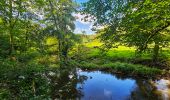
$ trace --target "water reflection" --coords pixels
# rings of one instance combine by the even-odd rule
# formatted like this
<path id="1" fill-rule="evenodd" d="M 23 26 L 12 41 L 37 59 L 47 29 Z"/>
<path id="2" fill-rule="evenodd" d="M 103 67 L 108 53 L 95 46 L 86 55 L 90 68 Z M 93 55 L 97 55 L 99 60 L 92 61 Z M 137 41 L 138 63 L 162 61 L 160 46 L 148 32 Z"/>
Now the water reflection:
<path id="1" fill-rule="evenodd" d="M 63 70 L 59 72 L 58 71 L 59 75 L 57 76 L 55 76 L 51 77 L 52 82 L 51 80 L 52 90 L 51 95 L 52 99 L 71 99 L 78 98 L 80 94 L 78 90 L 75 88 L 78 81 L 76 72 L 74 71 L 76 70 L 69 71 L 71 70 Z"/>
<path id="2" fill-rule="evenodd" d="M 131 99 L 134 100 L 154 100 L 152 99 L 156 100 L 160 100 L 158 95 L 155 93 L 156 89 L 154 85 L 152 84 L 152 80 L 143 80 L 140 79 L 136 80 L 136 88 L 134 88 L 131 94 Z"/>
<path id="3" fill-rule="evenodd" d="M 119 75 L 114 75 L 107 73 L 106 73 L 99 71 L 94 71 L 90 72 L 84 71 L 78 71 L 78 78 L 80 78 L 82 76 L 87 78 L 81 83 L 77 83 L 77 84 L 76 88 L 83 94 L 80 98 L 82 99 L 80 100 L 169 100 L 170 92 L 170 87 L 168 87 L 168 83 L 170 86 L 170 82 L 169 81 L 167 82 L 158 81 L 150 79 L 138 79 L 123 77 Z M 160 89 L 160 86 L 165 88 L 161 89 L 163 88 Z"/>
<path id="4" fill-rule="evenodd" d="M 84 100 L 90 100 L 88 99 L 95 100 L 113 100 L 111 99 L 118 100 L 123 100 L 127 99 L 130 94 L 132 90 L 135 85 L 135 80 L 129 79 L 123 79 L 125 78 L 119 79 L 117 77 L 110 74 L 103 73 L 99 71 L 96 71 L 92 72 L 83 72 L 79 73 L 79 76 L 86 76 L 89 78 L 82 83 L 78 83 L 77 86 L 77 88 L 85 95 L 80 98 Z"/>
<path id="5" fill-rule="evenodd" d="M 161 95 L 161 99 L 162 98 L 165 100 L 170 100 L 170 80 L 160 79 L 162 80 L 156 81 L 157 82 L 153 84 L 155 85 L 157 89 L 157 93 Z"/>
<path id="6" fill-rule="evenodd" d="M 26 76 L 20 75 L 16 77 L 9 79 L 6 83 L 5 81 L 0 83 L 0 93 L 0 98 L 4 99 L 6 97 L 2 97 L 2 94 L 8 97 L 5 95 L 9 95 L 9 96 L 8 100 L 11 97 L 15 99 L 22 99 L 26 98 L 33 99 L 40 99 L 65 100 L 71 99 L 84 100 L 170 100 L 170 81 L 168 80 L 160 79 L 162 80 L 143 79 L 131 78 L 128 77 L 115 74 L 112 74 L 100 71 L 83 71 L 79 69 L 72 69 L 68 70 L 64 70 L 48 71 L 44 73 L 33 73 L 29 74 Z M 4 91 L 4 93 L 1 92 L 2 91 Z"/>

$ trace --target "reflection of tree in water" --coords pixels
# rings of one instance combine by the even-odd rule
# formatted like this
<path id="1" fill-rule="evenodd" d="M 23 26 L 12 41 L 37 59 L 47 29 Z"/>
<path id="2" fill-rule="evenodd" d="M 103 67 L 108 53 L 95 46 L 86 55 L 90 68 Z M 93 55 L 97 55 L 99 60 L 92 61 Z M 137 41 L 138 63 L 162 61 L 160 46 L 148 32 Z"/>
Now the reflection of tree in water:
<path id="1" fill-rule="evenodd" d="M 161 97 L 162 96 L 159 96 L 156 92 L 156 87 L 152 84 L 152 80 L 136 80 L 136 83 L 137 85 L 135 89 L 131 94 L 131 100 L 162 100 Z"/>
<path id="2" fill-rule="evenodd" d="M 87 78 L 93 78 L 87 76 L 78 74 L 76 69 L 71 69 L 73 70 L 60 70 L 62 71 L 56 73 L 60 73 L 57 75 L 57 74 L 51 77 L 50 76 L 52 88 L 51 95 L 52 99 L 65 99 L 63 100 L 70 99 L 79 99 L 84 96 L 83 95 L 84 93 L 82 91 L 84 83 L 85 85 L 85 80 L 89 79 Z M 131 95 L 128 96 L 127 99 L 132 100 L 162 100 L 161 96 L 156 93 L 156 88 L 152 82 L 152 80 L 146 80 L 131 78 L 132 79 L 136 80 L 136 86 L 134 86 L 133 91 L 132 89 Z M 129 77 L 122 75 L 118 74 L 114 74 L 114 76 L 118 79 L 124 80 L 128 78 L 129 80 Z"/>
<path id="3" fill-rule="evenodd" d="M 84 96 L 84 94 L 82 90 L 83 90 L 83 85 L 85 84 L 84 81 L 88 79 L 88 77 L 84 75 L 78 75 L 78 80 L 77 87 L 78 85 L 77 89 L 81 95 L 80 96 L 79 98 L 83 96 Z M 91 78 L 91 77 L 90 76 L 90 78 Z"/>
<path id="4" fill-rule="evenodd" d="M 136 77 L 130 77 L 126 75 L 116 74 L 112 74 L 118 79 L 124 80 L 127 79 L 132 79 L 136 80 L 136 87 L 134 87 L 134 89 L 131 93 L 131 94 L 128 98 L 131 100 L 163 100 L 163 97 L 162 99 L 161 94 L 157 92 L 157 89 L 153 83 L 153 80 L 144 79 L 146 80 L 139 79 L 134 78 Z M 108 72 L 103 72 L 106 73 Z"/>
<path id="5" fill-rule="evenodd" d="M 135 77 L 129 76 L 127 74 L 121 73 L 116 73 L 112 72 L 102 71 L 102 73 L 106 74 L 110 74 L 116 77 L 116 79 L 124 80 L 129 79 L 131 79 L 135 80 Z"/>
<path id="6" fill-rule="evenodd" d="M 4 91 L 2 95 L 1 93 L 0 95 L 0 99 L 7 98 L 7 100 L 11 98 L 11 97 L 14 99 L 20 98 L 21 99 L 27 98 L 34 99 L 50 99 L 48 98 L 55 99 L 61 99 L 63 100 L 79 98 L 81 97 L 81 92 L 76 89 L 77 83 L 81 82 L 82 84 L 85 79 L 86 78 L 79 78 L 75 69 L 66 69 L 62 70 L 55 70 L 43 72 L 22 72 L 25 74 L 20 73 L 16 74 L 17 75 L 12 74 L 13 76 L 5 78 L 5 77 L 0 78 L 0 80 L 4 80 L 5 81 L 0 82 L 0 91 L 2 94 L 2 88 Z M 3 97 L 1 96 L 4 95 Z"/>
<path id="7" fill-rule="evenodd" d="M 80 91 L 76 89 L 77 83 L 81 81 L 81 82 L 85 80 L 81 78 L 80 81 L 76 71 L 76 69 L 69 70 L 65 69 L 66 70 L 62 70 L 58 73 L 61 73 L 58 75 L 54 75 L 56 76 L 51 77 L 52 91 L 52 98 L 54 99 L 58 98 L 56 99 L 69 99 L 73 98 L 71 99 L 80 98 L 81 96 L 81 95 Z"/>

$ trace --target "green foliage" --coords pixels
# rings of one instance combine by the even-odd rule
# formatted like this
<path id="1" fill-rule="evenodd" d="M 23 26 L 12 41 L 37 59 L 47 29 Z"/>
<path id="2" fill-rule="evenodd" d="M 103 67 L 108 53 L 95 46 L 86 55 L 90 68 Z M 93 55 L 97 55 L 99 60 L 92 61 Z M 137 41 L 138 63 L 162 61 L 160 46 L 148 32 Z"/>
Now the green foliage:
<path id="1" fill-rule="evenodd" d="M 123 63 L 119 62 L 111 63 L 111 62 L 106 64 L 98 65 L 94 63 L 85 62 L 81 62 L 79 66 L 81 67 L 79 68 L 88 69 L 95 70 L 93 69 L 105 70 L 109 69 L 109 71 L 119 73 L 119 72 L 123 74 L 135 75 L 145 77 L 152 77 L 152 76 L 154 77 L 155 75 L 159 75 L 163 74 L 163 71 L 159 69 L 155 68 L 151 68 L 141 65 L 127 63 Z"/>
<path id="2" fill-rule="evenodd" d="M 63 64 L 67 62 L 68 57 L 68 53 L 71 48 L 72 48 L 74 44 L 80 40 L 78 36 L 73 33 L 73 31 L 75 28 L 74 21 L 75 19 L 72 13 L 76 11 L 76 9 L 77 5 L 71 0 L 58 0 L 60 1 L 52 0 L 47 0 L 47 6 L 45 6 L 45 11 L 43 12 L 47 12 L 44 15 L 45 19 L 43 19 L 45 24 L 46 24 L 46 28 L 45 31 L 49 33 L 55 37 L 57 38 L 58 48 L 57 47 L 58 54 L 60 61 L 60 65 L 63 66 Z"/>
<path id="3" fill-rule="evenodd" d="M 118 46 L 118 48 L 113 48 L 108 51 L 103 52 L 98 48 L 93 48 L 95 45 L 90 48 L 89 48 L 87 44 L 87 47 L 80 46 L 81 48 L 79 52 L 74 53 L 74 60 L 70 62 L 74 63 L 71 65 L 74 65 L 78 67 L 93 70 L 99 69 L 103 69 L 104 70 L 109 69 L 109 71 L 117 72 L 121 71 L 120 72 L 131 75 L 131 71 L 132 73 L 132 75 L 139 75 L 149 77 L 153 75 L 153 76 L 161 74 L 161 73 L 164 74 L 164 71 L 161 71 L 165 68 L 169 68 L 166 63 L 168 63 L 168 60 L 165 60 L 163 64 L 161 59 L 156 65 L 153 63 L 152 59 L 151 54 L 149 51 L 142 54 L 142 57 L 139 59 L 136 59 L 135 54 L 135 49 L 133 48 L 126 47 L 122 46 Z M 163 53 L 167 53 L 167 51 L 162 51 Z M 136 64 L 131 64 L 134 63 Z M 164 56 L 163 58 L 165 58 Z M 139 62 L 137 61 L 139 60 Z M 167 73 L 166 71 L 165 73 Z"/>
<path id="4" fill-rule="evenodd" d="M 150 76 L 158 74 L 156 75 L 161 74 L 162 74 L 161 70 L 154 68 L 149 68 L 145 66 L 132 64 L 124 63 L 116 62 L 114 63 L 110 63 L 102 65 L 105 69 L 106 68 L 111 67 L 112 69 L 126 73 L 136 74 L 143 75 L 150 75 Z"/>
<path id="5" fill-rule="evenodd" d="M 9 91 L 6 89 L 1 88 L 0 91 L 0 99 L 5 99 L 10 98 L 10 91 Z"/>
<path id="6" fill-rule="evenodd" d="M 89 58 L 88 53 L 91 49 L 86 47 L 87 46 L 82 45 L 78 45 L 75 49 L 72 50 L 71 57 L 72 59 L 76 59 L 77 61 L 81 61 L 87 59 L 88 56 Z"/>
<path id="7" fill-rule="evenodd" d="M 72 0 L 0 0 L 0 70 L 0 99 L 38 99 L 38 100 L 51 98 L 53 87 L 65 77 L 66 83 L 61 83 L 60 85 L 67 84 L 64 86 L 59 86 L 59 89 L 63 89 L 68 90 L 71 80 L 68 76 L 71 71 L 77 67 L 88 69 L 109 69 L 109 71 L 119 72 L 119 73 L 132 75 L 153 76 L 167 72 L 160 69 L 148 67 L 143 65 L 131 64 L 131 62 L 134 58 L 135 51 L 136 47 L 139 51 L 148 50 L 145 48 L 154 48 L 153 52 L 157 55 L 162 48 L 169 45 L 169 8 L 169 0 L 159 1 L 147 0 L 143 1 L 139 0 L 127 0 L 127 3 L 123 0 L 91 0 L 84 4 L 83 12 L 90 16 L 92 20 L 95 20 L 95 26 L 104 26 L 105 28 L 96 35 L 85 35 L 85 32 L 81 35 L 74 34 L 75 25 L 74 24 L 75 18 L 72 14 L 76 12 L 78 5 Z M 143 53 L 142 59 L 151 58 L 151 54 Z M 59 70 L 59 66 L 61 70 L 56 73 L 51 73 L 55 76 L 49 75 L 49 71 Z M 104 51 L 104 49 L 99 47 L 103 45 L 110 49 L 110 51 Z M 162 54 L 167 55 L 167 60 L 169 57 L 169 50 L 168 50 Z M 101 41 L 104 41 L 99 43 L 98 34 Z M 57 95 L 61 93 L 57 90 Z M 127 45 L 125 46 L 119 46 L 117 45 Z M 131 46 L 133 48 L 127 48 Z M 118 47 L 113 49 L 112 47 Z M 65 73 L 62 76 L 61 73 Z M 64 91 L 63 93 L 68 93 Z"/>
<path id="8" fill-rule="evenodd" d="M 0 78 L 1 81 L 0 82 L 1 86 L 0 91 L 0 98 L 3 99 L 11 99 L 11 97 L 14 99 L 22 99 L 26 98 L 35 99 L 42 99 L 49 98 L 50 88 L 49 81 L 45 75 L 46 68 L 43 66 L 35 64 L 31 64 L 25 65 L 21 63 L 11 62 L 13 61 L 7 60 L 1 60 L 0 63 L 2 65 L 0 68 L 2 69 L 0 72 L 1 77 Z"/>
<path id="9" fill-rule="evenodd" d="M 80 63 L 80 68 L 84 68 L 93 69 L 97 68 L 99 66 L 97 64 L 88 62 L 83 61 L 81 62 Z"/>
<path id="10" fill-rule="evenodd" d="M 9 40 L 5 37 L 7 36 L 1 35 L 0 36 L 0 45 L 1 49 L 0 47 L 0 53 L 1 57 L 6 57 L 7 56 L 9 51 L 8 52 L 9 47 L 9 43 L 7 41 Z"/>
<path id="11" fill-rule="evenodd" d="M 169 14 L 170 8 L 169 4 L 170 0 L 163 0 L 165 1 L 160 0 L 156 1 L 150 0 L 143 0 L 145 1 L 137 0 L 126 0 L 128 1 L 120 0 L 114 0 L 116 1 L 110 0 L 89 0 L 88 2 L 83 4 L 84 7 L 82 11 L 84 13 L 89 14 L 93 17 L 97 19 L 95 25 L 99 26 L 97 25 L 105 26 L 105 28 L 99 31 L 101 40 L 105 43 L 104 46 L 108 48 L 114 47 L 117 42 L 123 44 L 127 46 L 133 46 L 137 47 L 137 52 L 140 54 L 148 48 L 149 48 L 148 44 L 153 44 L 154 42 L 155 46 L 153 52 L 153 59 L 157 59 L 157 58 L 159 54 L 159 48 L 162 47 L 167 46 L 169 43 L 169 39 L 166 37 L 169 37 L 169 29 L 170 23 L 169 18 L 170 18 Z"/>

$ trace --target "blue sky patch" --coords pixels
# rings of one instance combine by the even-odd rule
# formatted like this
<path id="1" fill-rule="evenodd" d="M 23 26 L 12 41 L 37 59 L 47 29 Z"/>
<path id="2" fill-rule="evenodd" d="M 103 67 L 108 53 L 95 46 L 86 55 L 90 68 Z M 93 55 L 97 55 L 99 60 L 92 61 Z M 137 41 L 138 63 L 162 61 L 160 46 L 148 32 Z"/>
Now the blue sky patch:
<path id="1" fill-rule="evenodd" d="M 82 31 L 84 31 L 88 34 L 94 34 L 94 31 L 91 30 L 93 23 L 94 22 L 86 22 L 82 20 L 81 20 L 84 16 L 78 13 L 79 14 L 73 14 L 77 19 L 75 22 L 75 24 L 76 28 L 74 32 L 78 34 L 82 33 Z M 78 3 L 81 3 L 86 2 L 89 0 L 74 0 Z"/>

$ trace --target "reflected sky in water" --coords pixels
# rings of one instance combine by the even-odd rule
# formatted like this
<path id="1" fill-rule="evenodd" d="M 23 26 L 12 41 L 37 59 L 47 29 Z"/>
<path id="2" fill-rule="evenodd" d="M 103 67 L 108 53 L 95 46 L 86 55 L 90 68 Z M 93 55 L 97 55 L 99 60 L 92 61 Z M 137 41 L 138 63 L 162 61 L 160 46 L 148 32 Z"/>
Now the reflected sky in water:
<path id="1" fill-rule="evenodd" d="M 81 99 L 84 100 L 90 100 L 88 99 L 95 100 L 124 100 L 128 99 L 131 94 L 131 93 L 136 86 L 136 81 L 132 79 L 119 79 L 114 76 L 110 74 L 103 73 L 99 71 L 96 71 L 92 72 L 81 72 L 80 71 L 79 76 L 87 76 L 88 78 L 87 80 L 82 83 L 77 84 L 77 89 L 79 89 L 82 93 L 84 96 L 83 95 Z"/>

